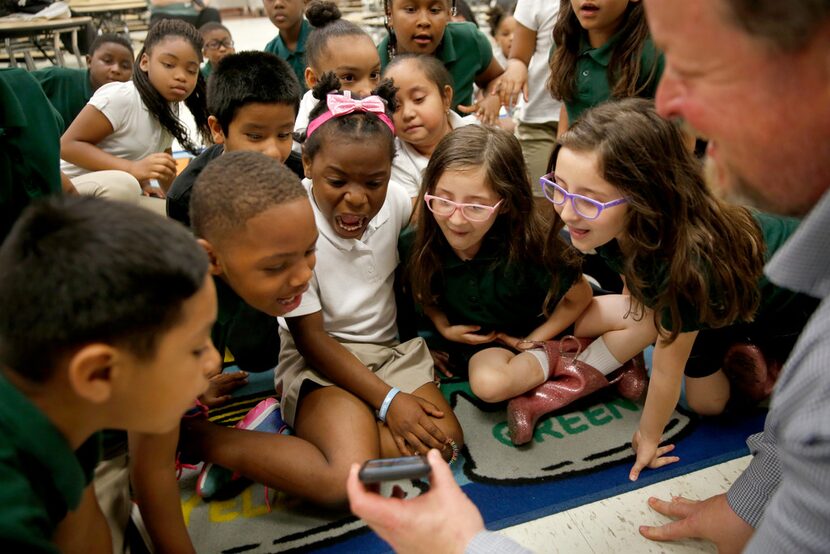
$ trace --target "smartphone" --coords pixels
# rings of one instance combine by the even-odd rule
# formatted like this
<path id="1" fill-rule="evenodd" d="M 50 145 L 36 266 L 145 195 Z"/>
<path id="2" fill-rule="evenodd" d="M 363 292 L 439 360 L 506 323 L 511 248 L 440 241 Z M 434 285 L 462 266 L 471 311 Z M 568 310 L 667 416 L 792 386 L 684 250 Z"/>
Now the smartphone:
<path id="1" fill-rule="evenodd" d="M 407 479 L 416 479 L 424 477 L 430 473 L 431 469 L 425 457 L 421 456 L 409 456 L 404 457 L 381 459 L 374 459 L 366 461 L 359 472 L 359 479 L 364 483 L 368 484 L 394 480 Z"/>

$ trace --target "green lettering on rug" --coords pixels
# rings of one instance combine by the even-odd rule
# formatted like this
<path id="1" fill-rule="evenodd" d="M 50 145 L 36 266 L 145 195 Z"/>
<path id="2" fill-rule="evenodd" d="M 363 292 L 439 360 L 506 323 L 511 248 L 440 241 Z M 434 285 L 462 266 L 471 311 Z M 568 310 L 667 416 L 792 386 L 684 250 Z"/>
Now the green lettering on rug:
<path id="1" fill-rule="evenodd" d="M 614 398 L 614 399 L 578 412 L 564 414 L 546 418 L 539 422 L 534 432 L 533 440 L 538 443 L 542 443 L 548 438 L 560 439 L 587 431 L 593 427 L 600 427 L 616 419 L 620 419 L 624 416 L 622 410 L 635 413 L 641 409 L 635 402 L 622 398 Z M 509 434 L 507 422 L 503 420 L 492 427 L 492 435 L 499 442 L 507 446 L 513 446 Z"/>

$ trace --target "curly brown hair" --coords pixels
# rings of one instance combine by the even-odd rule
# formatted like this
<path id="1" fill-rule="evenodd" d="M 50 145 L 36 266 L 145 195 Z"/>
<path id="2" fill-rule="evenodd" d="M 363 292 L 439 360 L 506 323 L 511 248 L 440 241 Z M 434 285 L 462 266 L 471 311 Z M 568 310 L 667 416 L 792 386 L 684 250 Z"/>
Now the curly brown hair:
<path id="1" fill-rule="evenodd" d="M 597 153 L 599 174 L 628 198 L 624 238 L 618 242 L 624 258 L 623 276 L 633 299 L 641 305 L 646 299 L 645 289 L 658 291 L 651 306 L 658 329 L 663 328 L 663 313 L 671 314 L 668 341 L 673 341 L 682 330 L 682 305 L 696 308 L 698 322 L 712 328 L 722 327 L 738 321 L 751 321 L 761 300 L 757 284 L 763 270 L 765 246 L 760 228 L 747 208 L 722 201 L 706 186 L 700 163 L 686 147 L 679 123 L 665 120 L 656 113 L 652 100 L 626 99 L 604 104 L 588 111 L 558 140 L 553 157 L 564 147 L 573 151 Z M 666 283 L 649 283 L 643 279 L 644 268 L 665 267 Z"/>

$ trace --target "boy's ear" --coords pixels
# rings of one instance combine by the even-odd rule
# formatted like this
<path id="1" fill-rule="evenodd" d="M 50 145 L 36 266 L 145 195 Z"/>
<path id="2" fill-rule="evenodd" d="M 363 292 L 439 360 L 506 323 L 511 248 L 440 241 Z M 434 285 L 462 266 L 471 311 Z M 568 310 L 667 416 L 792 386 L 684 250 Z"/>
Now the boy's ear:
<path id="1" fill-rule="evenodd" d="M 452 108 L 453 94 L 453 90 L 451 86 L 447 85 L 444 88 L 444 106 L 447 111 Z"/>
<path id="2" fill-rule="evenodd" d="M 223 130 L 218 120 L 214 115 L 210 115 L 208 119 L 208 125 L 210 129 L 213 141 L 216 144 L 224 144 L 225 140 L 225 135 Z"/>
<path id="3" fill-rule="evenodd" d="M 306 67 L 304 74 L 305 81 L 308 89 L 313 89 L 316 85 L 318 80 L 314 71 L 310 67 Z"/>
<path id="4" fill-rule="evenodd" d="M 142 54 L 142 55 L 139 62 L 139 67 L 142 71 L 147 72 L 148 70 L 149 62 L 149 58 L 146 52 Z"/>
<path id="5" fill-rule="evenodd" d="M 91 403 L 100 404 L 107 402 L 112 397 L 113 382 L 120 374 L 116 363 L 118 356 L 118 350 L 110 345 L 102 343 L 94 343 L 84 346 L 73 354 L 69 360 L 68 369 L 68 378 L 71 388 L 78 396 Z"/>
<path id="6" fill-rule="evenodd" d="M 220 261 L 219 256 L 213 244 L 205 239 L 201 238 L 196 240 L 203 249 L 204 249 L 208 256 L 209 262 L 209 270 L 212 275 L 221 275 L 223 272 L 222 265 Z"/>
<path id="7" fill-rule="evenodd" d="M 90 65 L 92 60 L 92 56 L 88 54 L 88 55 L 85 56 L 85 58 L 87 66 L 88 68 Z"/>

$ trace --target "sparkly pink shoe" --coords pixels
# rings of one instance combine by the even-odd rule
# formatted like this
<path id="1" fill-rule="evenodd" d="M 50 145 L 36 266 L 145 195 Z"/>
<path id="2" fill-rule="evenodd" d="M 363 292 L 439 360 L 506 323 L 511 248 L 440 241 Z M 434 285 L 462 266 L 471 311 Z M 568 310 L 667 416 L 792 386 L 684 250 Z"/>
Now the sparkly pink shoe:
<path id="1" fill-rule="evenodd" d="M 721 365 L 734 390 L 733 395 L 740 404 L 756 404 L 768 398 L 771 394 L 782 365 L 774 361 L 768 363 L 762 352 L 756 345 L 745 343 L 734 344 L 727 352 Z"/>
<path id="2" fill-rule="evenodd" d="M 525 444 L 532 439 L 536 423 L 540 417 L 568 405 L 578 399 L 611 385 L 616 384 L 621 395 L 632 400 L 638 399 L 645 389 L 646 377 L 642 356 L 637 356 L 607 377 L 591 366 L 576 359 L 586 341 L 590 343 L 591 339 L 575 339 L 566 337 L 560 344 L 560 354 L 550 379 L 529 392 L 510 400 L 507 407 L 508 427 L 512 442 L 516 445 Z M 578 345 L 575 350 L 570 347 L 574 344 Z"/>

